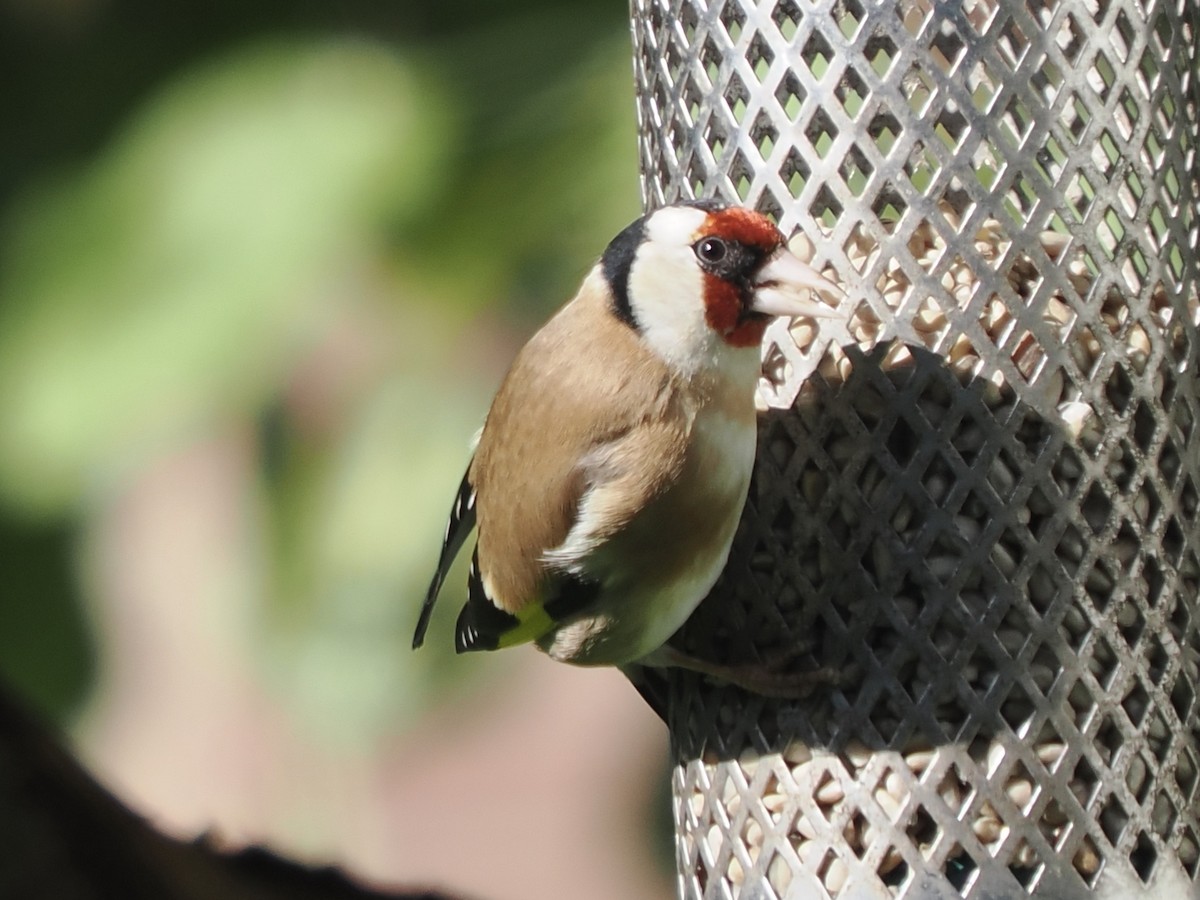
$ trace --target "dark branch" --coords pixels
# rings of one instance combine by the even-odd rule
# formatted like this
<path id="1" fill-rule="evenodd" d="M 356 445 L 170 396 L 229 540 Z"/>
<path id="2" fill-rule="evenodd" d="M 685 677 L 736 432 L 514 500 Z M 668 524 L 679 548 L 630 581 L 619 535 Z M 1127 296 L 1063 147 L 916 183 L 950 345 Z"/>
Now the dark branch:
<path id="1" fill-rule="evenodd" d="M 102 898 L 129 900 L 366 900 L 455 900 L 448 895 L 423 892 L 378 892 L 359 885 L 335 868 L 311 868 L 256 847 L 230 853 L 220 852 L 203 838 L 194 842 L 176 840 L 158 832 L 97 783 L 66 750 L 58 738 L 0 685 L 0 896 L 39 900 L 78 900 Z"/>

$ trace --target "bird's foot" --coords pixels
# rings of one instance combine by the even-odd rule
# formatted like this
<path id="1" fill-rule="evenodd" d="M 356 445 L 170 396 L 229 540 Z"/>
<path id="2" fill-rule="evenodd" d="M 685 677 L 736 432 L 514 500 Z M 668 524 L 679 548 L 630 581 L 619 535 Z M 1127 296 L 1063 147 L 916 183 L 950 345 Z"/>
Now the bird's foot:
<path id="1" fill-rule="evenodd" d="M 645 665 L 684 668 L 739 687 L 751 693 L 773 698 L 800 699 L 808 697 L 819 687 L 824 685 L 834 687 L 844 683 L 849 673 L 828 667 L 796 671 L 792 667 L 797 657 L 795 653 L 784 655 L 763 661 L 727 664 L 701 659 L 669 646 L 663 646 L 638 662 Z"/>

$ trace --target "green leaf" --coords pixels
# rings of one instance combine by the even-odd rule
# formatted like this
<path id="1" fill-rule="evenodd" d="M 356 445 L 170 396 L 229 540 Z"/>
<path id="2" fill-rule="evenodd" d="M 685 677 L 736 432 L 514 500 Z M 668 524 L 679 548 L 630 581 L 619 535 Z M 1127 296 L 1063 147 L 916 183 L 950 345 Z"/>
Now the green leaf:
<path id="1" fill-rule="evenodd" d="M 0 602 L 0 679 L 41 711 L 61 721 L 79 710 L 96 665 L 95 653 L 74 572 L 75 552 L 75 529 L 58 523 L 47 527 L 27 527 L 0 515 L 0 558 L 5 560 L 3 598 Z"/>
<path id="2" fill-rule="evenodd" d="M 434 568 L 451 501 L 470 456 L 468 439 L 480 423 L 487 400 L 481 389 L 452 379 L 397 373 L 368 395 L 347 426 L 331 433 L 329 446 L 304 437 L 284 422 L 275 426 L 279 464 L 266 480 L 275 526 L 276 565 L 272 604 L 264 610 L 262 634 L 256 642 L 279 689 L 287 693 L 297 714 L 325 735 L 351 741 L 407 721 L 424 709 L 435 693 L 471 673 L 481 663 L 454 655 L 451 623 L 465 599 L 467 549 L 447 584 L 427 646 L 417 653 L 410 648 L 417 613 Z"/>
<path id="3" fill-rule="evenodd" d="M 31 198 L 8 224 L 9 241 L 0 269 L 0 497 L 42 515 L 63 511 L 92 480 L 227 411 L 252 409 L 275 390 L 292 357 L 312 336 L 329 301 L 319 285 L 373 251 L 384 226 L 419 216 L 437 192 L 449 125 L 436 89 L 393 52 L 375 43 L 329 40 L 253 46 L 194 71 L 156 96 L 89 168 L 64 180 L 54 192 Z"/>

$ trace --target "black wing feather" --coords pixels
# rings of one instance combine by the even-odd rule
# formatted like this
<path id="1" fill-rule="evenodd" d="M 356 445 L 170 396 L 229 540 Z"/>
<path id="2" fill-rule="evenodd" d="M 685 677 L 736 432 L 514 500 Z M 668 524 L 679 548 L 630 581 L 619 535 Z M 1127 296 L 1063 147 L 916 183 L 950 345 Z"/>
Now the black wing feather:
<path id="1" fill-rule="evenodd" d="M 505 636 L 522 624 L 518 617 L 498 607 L 486 593 L 478 567 L 478 549 L 472 560 L 468 584 L 468 599 L 459 616 L 456 634 L 456 648 L 459 653 L 471 651 L 497 649 Z M 601 585 L 598 581 L 586 580 L 572 574 L 563 574 L 555 577 L 548 587 L 554 594 L 553 598 L 544 604 L 544 610 L 552 621 L 558 623 L 567 621 L 587 608 L 599 594 Z"/>
<path id="2" fill-rule="evenodd" d="M 437 567 L 420 612 L 413 639 L 413 649 L 419 648 L 423 642 L 433 608 L 451 566 L 476 523 L 476 498 L 474 488 L 470 481 L 470 466 L 468 465 L 452 506 Z"/>
<path id="3" fill-rule="evenodd" d="M 484 589 L 478 566 L 478 547 L 473 554 L 468 580 L 468 598 L 457 620 L 456 633 L 456 653 L 483 650 L 495 650 L 499 645 L 499 637 L 520 624 L 516 617 L 496 606 Z"/>

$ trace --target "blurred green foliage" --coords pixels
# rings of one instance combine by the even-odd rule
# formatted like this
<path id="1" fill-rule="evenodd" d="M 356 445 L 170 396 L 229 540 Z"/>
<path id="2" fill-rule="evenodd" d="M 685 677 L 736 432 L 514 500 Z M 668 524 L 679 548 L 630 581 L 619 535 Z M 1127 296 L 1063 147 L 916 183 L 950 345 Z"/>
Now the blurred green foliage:
<path id="1" fill-rule="evenodd" d="M 310 287 L 367 239 L 385 216 L 405 215 L 435 192 L 446 136 L 439 98 L 384 47 L 363 43 L 311 41 L 246 47 L 164 87 L 89 168 L 34 196 L 15 210 L 12 238 L 0 263 L 0 387 L 0 489 L 9 500 L 43 515 L 62 512 L 77 499 L 97 464 L 126 453 L 132 441 L 147 444 L 190 427 L 199 418 L 262 404 L 278 386 L 300 341 L 308 340 L 319 297 Z"/>
<path id="2" fill-rule="evenodd" d="M 0 674 L 45 708 L 64 715 L 79 707 L 95 675 L 86 610 L 92 586 L 76 573 L 77 540 L 153 460 L 212 434 L 243 426 L 257 434 L 258 480 L 251 503 L 265 552 L 262 593 L 251 616 L 263 671 L 300 713 L 349 731 L 397 727 L 447 679 L 447 622 L 423 654 L 409 653 L 410 630 L 467 450 L 503 363 L 536 322 L 566 298 L 609 236 L 637 214 L 634 114 L 625 6 L 598 0 L 434 3 L 213 2 L 196 7 L 128 0 L 41 4 L 11 0 L 0 9 L 0 305 L 0 549 L 6 572 L 0 612 Z M 321 364 L 346 321 L 377 326 L 377 347 L 333 355 L 347 387 L 315 419 L 303 398 L 324 389 Z"/>

